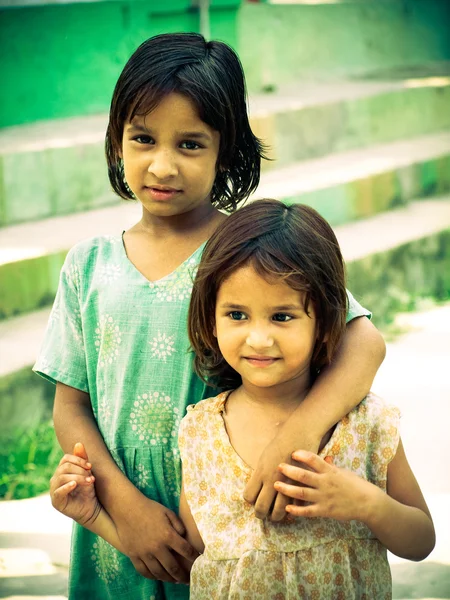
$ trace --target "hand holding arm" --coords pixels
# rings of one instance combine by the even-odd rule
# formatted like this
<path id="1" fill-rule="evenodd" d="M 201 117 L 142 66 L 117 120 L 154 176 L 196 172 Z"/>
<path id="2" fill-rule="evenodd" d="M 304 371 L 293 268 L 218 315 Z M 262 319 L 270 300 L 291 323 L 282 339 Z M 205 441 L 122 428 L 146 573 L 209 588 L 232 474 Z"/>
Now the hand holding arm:
<path id="1" fill-rule="evenodd" d="M 98 499 L 115 526 L 120 542 L 121 551 L 128 556 L 139 573 L 148 578 L 174 582 L 188 582 L 188 573 L 179 565 L 178 554 L 192 562 L 198 554 L 184 538 L 184 526 L 174 512 L 148 498 L 137 489 L 122 472 L 112 458 L 97 427 L 92 411 L 89 395 L 77 389 L 58 383 L 55 399 L 54 412 L 55 429 L 61 446 L 66 452 L 70 452 L 79 439 L 83 440 L 85 446 L 88 450 L 91 461 L 95 466 L 95 488 Z"/>
<path id="2" fill-rule="evenodd" d="M 319 449 L 322 439 L 332 426 L 352 410 L 369 392 L 375 375 L 385 356 L 385 343 L 380 333 L 365 316 L 348 322 L 342 343 L 332 364 L 323 369 L 306 398 L 281 428 L 278 434 L 262 454 L 256 469 L 246 487 L 244 496 L 247 501 L 255 505 L 255 513 L 258 518 L 264 518 L 268 515 L 273 502 L 272 519 L 278 521 L 284 517 L 288 499 L 274 490 L 274 483 L 281 478 L 277 467 L 281 462 L 290 463 L 292 452 L 300 448 L 316 453 Z"/>

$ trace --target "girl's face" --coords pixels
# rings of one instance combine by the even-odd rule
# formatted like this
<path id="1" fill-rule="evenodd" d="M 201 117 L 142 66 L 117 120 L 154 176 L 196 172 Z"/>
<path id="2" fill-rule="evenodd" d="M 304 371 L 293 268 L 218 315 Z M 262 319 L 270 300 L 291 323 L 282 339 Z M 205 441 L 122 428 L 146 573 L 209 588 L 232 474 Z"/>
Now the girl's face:
<path id="1" fill-rule="evenodd" d="M 122 144 L 125 178 L 129 187 L 148 213 L 153 216 L 168 217 L 195 211 L 200 216 L 205 209 L 211 210 L 210 193 L 215 180 L 220 138 L 220 134 L 201 120 L 192 101 L 181 94 L 172 93 L 161 100 L 158 106 L 145 116 L 135 116 L 131 122 L 125 122 Z"/>
<path id="2" fill-rule="evenodd" d="M 242 376 L 243 384 L 266 388 L 283 384 L 293 385 L 295 389 L 304 390 L 310 386 L 310 363 L 316 339 L 316 319 L 312 305 L 308 306 L 309 316 L 305 313 L 303 306 L 303 295 L 283 282 L 270 283 L 258 274 L 252 266 L 248 265 L 236 270 L 220 287 L 217 296 L 215 318 L 215 333 L 221 353 L 229 365 Z"/>

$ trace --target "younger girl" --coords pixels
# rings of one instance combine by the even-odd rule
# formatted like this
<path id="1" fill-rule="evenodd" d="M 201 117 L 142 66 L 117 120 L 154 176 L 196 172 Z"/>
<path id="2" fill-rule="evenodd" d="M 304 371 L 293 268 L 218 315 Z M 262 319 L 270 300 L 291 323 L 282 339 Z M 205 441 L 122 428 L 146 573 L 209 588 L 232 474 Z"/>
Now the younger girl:
<path id="1" fill-rule="evenodd" d="M 187 588 L 172 583 L 189 581 L 187 570 L 181 567 L 181 556 L 191 562 L 198 555 L 185 536 L 185 527 L 178 517 L 181 471 L 177 437 L 179 424 L 187 405 L 208 396 L 205 383 L 194 374 L 186 325 L 193 275 L 207 239 L 227 221 L 223 211 L 232 211 L 258 186 L 262 146 L 249 127 L 243 74 L 237 55 L 222 42 L 207 42 L 198 34 L 166 34 L 149 39 L 136 50 L 119 77 L 112 100 L 106 140 L 107 161 L 112 188 L 123 198 L 137 200 L 142 205 L 142 218 L 135 226 L 114 236 L 101 236 L 82 242 L 70 251 L 61 273 L 60 284 L 36 371 L 56 384 L 54 416 L 56 434 L 63 449 L 68 453 L 82 439 L 95 466 L 96 493 L 115 524 L 123 555 L 85 528 L 74 526 L 69 587 L 70 599 L 139 599 L 187 598 Z M 367 318 L 354 318 L 367 314 L 357 303 L 349 304 L 349 324 L 334 365 L 320 376 L 307 398 L 264 451 L 245 494 L 254 503 L 258 517 L 267 514 L 274 500 L 278 463 L 288 461 L 296 447 L 316 451 L 323 434 L 367 393 L 384 353 L 383 341 Z M 282 495 L 278 493 L 273 512 L 275 519 L 285 514 Z M 319 419 L 314 418 L 313 407 L 322 413 Z"/>
<path id="2" fill-rule="evenodd" d="M 278 523 L 257 520 L 251 507 L 242 497 L 244 488 L 265 446 L 305 398 L 319 370 L 331 361 L 345 329 L 346 299 L 343 262 L 335 236 L 327 223 L 311 208 L 298 205 L 288 207 L 278 201 L 258 201 L 230 217 L 206 244 L 194 286 L 189 315 L 189 335 L 196 354 L 195 364 L 199 373 L 232 386 L 232 390 L 188 407 L 188 412 L 180 425 L 179 442 L 183 467 L 183 487 L 179 511 L 193 545 L 203 554 L 194 562 L 191 572 L 191 600 L 334 598 L 339 599 L 391 599 L 391 581 L 385 548 L 398 555 L 416 560 L 424 559 L 434 547 L 434 530 L 429 511 L 409 466 L 398 436 L 399 412 L 371 393 L 322 438 L 320 456 L 300 450 L 293 456 L 313 470 L 284 465 L 283 472 L 307 487 L 275 484 L 284 493 L 308 502 L 307 506 L 288 505 L 289 513 L 317 519 L 287 519 Z M 53 505 L 80 520 L 70 497 L 76 484 L 85 484 L 84 462 L 78 467 L 76 457 L 67 457 L 56 473 L 52 486 Z M 90 485 L 91 498 L 83 506 L 93 517 L 89 526 L 119 548 L 121 544 L 109 515 L 97 505 Z"/>

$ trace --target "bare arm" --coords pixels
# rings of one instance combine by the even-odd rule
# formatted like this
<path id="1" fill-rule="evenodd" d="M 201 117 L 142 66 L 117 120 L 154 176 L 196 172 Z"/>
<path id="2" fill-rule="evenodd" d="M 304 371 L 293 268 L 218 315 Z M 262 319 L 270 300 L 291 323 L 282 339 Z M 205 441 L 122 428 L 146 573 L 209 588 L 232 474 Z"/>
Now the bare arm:
<path id="1" fill-rule="evenodd" d="M 182 486 L 180 498 L 179 514 L 186 528 L 186 540 L 201 554 L 204 550 L 204 544 L 200 534 L 187 502 L 183 485 Z M 189 571 L 193 563 L 184 559 L 182 561 L 183 566 Z"/>
<path id="2" fill-rule="evenodd" d="M 377 488 L 372 494 L 372 502 L 367 503 L 367 513 L 364 517 L 364 521 L 384 546 L 395 555 L 411 560 L 420 561 L 427 557 L 433 549 L 435 544 L 435 531 L 430 513 L 418 484 L 407 460 L 401 439 L 396 455 L 389 465 L 387 479 L 387 495 Z"/>
<path id="3" fill-rule="evenodd" d="M 184 526 L 175 513 L 146 497 L 132 484 L 115 463 L 108 450 L 99 431 L 92 412 L 89 395 L 58 382 L 55 396 L 54 415 L 55 428 L 59 442 L 64 451 L 69 454 L 77 441 L 83 443 L 95 468 L 96 490 L 99 499 L 116 527 L 124 553 L 129 556 L 137 570 L 145 577 L 167 581 L 188 582 L 188 574 L 179 564 L 178 559 L 180 555 L 192 560 L 198 555 L 190 544 L 182 537 L 185 532 Z"/>
<path id="4" fill-rule="evenodd" d="M 293 456 L 297 460 L 308 466 L 312 471 L 289 465 L 280 465 L 283 473 L 304 487 L 277 482 L 275 487 L 292 498 L 305 501 L 309 504 L 305 506 L 287 505 L 287 511 L 292 515 L 302 517 L 324 517 L 342 520 L 357 520 L 364 523 L 387 549 L 398 556 L 411 560 L 424 560 L 434 548 L 435 534 L 431 517 L 421 491 L 408 463 L 400 440 L 396 455 L 389 465 L 387 477 L 387 495 L 383 490 L 352 472 L 336 467 L 314 454 L 303 451 L 295 452 Z"/>
<path id="5" fill-rule="evenodd" d="M 366 317 L 359 317 L 347 324 L 345 335 L 333 363 L 321 372 L 308 395 L 280 430 L 278 434 L 265 450 L 246 488 L 244 496 L 247 501 L 255 504 L 255 513 L 258 518 L 265 518 L 268 514 L 276 494 L 272 485 L 281 477 L 277 467 L 282 462 L 290 462 L 292 452 L 299 448 L 317 452 L 323 437 L 331 427 L 352 410 L 369 392 L 375 375 L 385 356 L 385 343 L 380 333 Z M 284 518 L 287 499 L 278 493 L 272 514 L 273 521 Z"/>

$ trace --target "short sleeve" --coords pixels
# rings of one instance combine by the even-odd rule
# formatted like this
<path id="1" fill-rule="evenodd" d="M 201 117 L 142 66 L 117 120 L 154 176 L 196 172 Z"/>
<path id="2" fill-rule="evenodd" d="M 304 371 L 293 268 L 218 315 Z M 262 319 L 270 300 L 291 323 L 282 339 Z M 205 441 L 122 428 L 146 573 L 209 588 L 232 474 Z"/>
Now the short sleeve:
<path id="1" fill-rule="evenodd" d="M 83 391 L 89 393 L 85 348 L 84 344 L 79 292 L 80 284 L 80 269 L 76 259 L 76 253 L 73 248 L 68 255 L 62 268 L 56 297 L 50 315 L 41 350 L 33 369 L 36 373 L 55 384 L 59 382 Z"/>
<path id="2" fill-rule="evenodd" d="M 187 413 L 181 421 L 179 426 L 178 435 L 178 443 L 181 459 L 183 464 L 190 465 L 195 453 L 195 441 L 198 435 L 197 424 L 192 412 L 193 406 L 191 405 L 187 407 Z"/>
<path id="3" fill-rule="evenodd" d="M 368 425 L 367 446 L 367 453 L 368 461 L 367 465 L 368 473 L 368 479 L 382 488 L 386 489 L 386 483 L 388 466 L 396 454 L 400 438 L 400 419 L 401 415 L 398 408 L 385 402 L 380 398 L 372 394 L 370 394 L 364 403 L 366 407 L 367 411 L 365 418 Z"/>
<path id="4" fill-rule="evenodd" d="M 354 319 L 358 317 L 365 316 L 371 319 L 372 313 L 358 303 L 353 296 L 349 290 L 347 290 L 348 306 L 346 321 L 348 323 Z"/>

